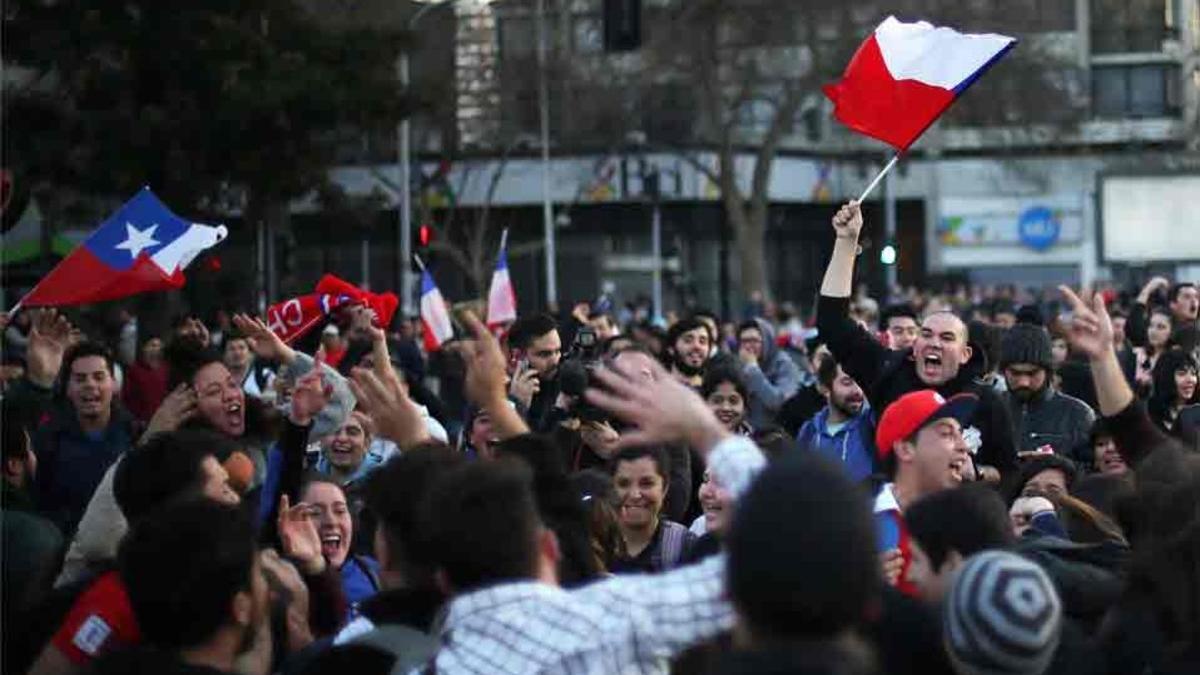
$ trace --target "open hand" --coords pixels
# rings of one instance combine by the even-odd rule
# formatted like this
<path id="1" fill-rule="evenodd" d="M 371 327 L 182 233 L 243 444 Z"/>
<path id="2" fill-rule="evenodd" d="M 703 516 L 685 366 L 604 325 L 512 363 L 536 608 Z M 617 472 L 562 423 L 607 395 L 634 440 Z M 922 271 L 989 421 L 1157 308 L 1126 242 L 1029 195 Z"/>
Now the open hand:
<path id="1" fill-rule="evenodd" d="M 292 363 L 296 357 L 295 351 L 290 347 L 264 323 L 261 319 L 244 314 L 235 314 L 232 318 L 234 326 L 246 336 L 256 355 L 261 359 L 271 361 L 277 361 L 285 365 Z"/>
<path id="2" fill-rule="evenodd" d="M 62 366 L 63 355 L 71 345 L 72 324 L 54 309 L 40 309 L 34 315 L 26 355 L 28 378 L 39 386 L 48 387 L 52 386 Z"/>
<path id="3" fill-rule="evenodd" d="M 897 548 L 893 548 L 879 553 L 881 568 L 885 582 L 890 586 L 894 586 L 899 582 L 904 563 L 902 552 Z"/>
<path id="4" fill-rule="evenodd" d="M 192 386 L 183 382 L 166 396 L 150 420 L 142 438 L 146 439 L 158 433 L 175 431 L 196 414 L 197 410 L 197 396 Z"/>
<path id="5" fill-rule="evenodd" d="M 857 240 L 863 225 L 863 219 L 859 202 L 852 200 L 840 208 L 833 218 L 832 223 L 838 238 Z"/>
<path id="6" fill-rule="evenodd" d="M 295 562 L 309 576 L 323 573 L 326 563 L 321 553 L 321 543 L 316 524 L 311 514 L 311 507 L 303 502 L 292 507 L 286 494 L 280 498 L 277 527 L 284 555 Z"/>
<path id="7" fill-rule="evenodd" d="M 708 451 L 729 434 L 698 394 L 684 384 L 673 378 L 657 362 L 651 365 L 652 379 L 638 377 L 633 365 L 618 363 L 609 369 L 597 368 L 593 373 L 604 388 L 589 388 L 584 395 L 591 403 L 636 427 L 621 436 L 615 447 L 634 447 L 685 442 L 702 453 Z"/>

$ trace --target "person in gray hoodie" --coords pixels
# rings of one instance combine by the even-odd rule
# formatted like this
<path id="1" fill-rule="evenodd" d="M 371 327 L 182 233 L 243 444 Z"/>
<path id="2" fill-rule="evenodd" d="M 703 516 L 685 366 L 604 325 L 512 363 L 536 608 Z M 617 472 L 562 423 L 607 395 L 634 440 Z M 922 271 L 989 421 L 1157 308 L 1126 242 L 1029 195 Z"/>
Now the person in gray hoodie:
<path id="1" fill-rule="evenodd" d="M 743 378 L 750 394 L 748 404 L 748 422 L 754 428 L 762 428 L 775 422 L 775 417 L 782 405 L 799 390 L 801 379 L 800 370 L 793 360 L 777 346 L 775 330 L 766 319 L 756 318 L 742 323 L 737 331 L 738 341 L 737 358 L 741 365 Z"/>

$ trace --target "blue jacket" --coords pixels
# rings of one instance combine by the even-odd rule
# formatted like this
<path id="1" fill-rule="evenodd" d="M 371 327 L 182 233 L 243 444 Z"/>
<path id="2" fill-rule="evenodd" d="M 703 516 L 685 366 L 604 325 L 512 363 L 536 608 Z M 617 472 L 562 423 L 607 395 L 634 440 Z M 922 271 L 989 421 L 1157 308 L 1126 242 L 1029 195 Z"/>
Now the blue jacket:
<path id="1" fill-rule="evenodd" d="M 759 429 L 775 424 L 776 416 L 783 404 L 800 390 L 801 374 L 798 366 L 776 343 L 776 332 L 770 323 L 762 319 L 755 319 L 763 339 L 763 352 L 757 363 L 742 366 L 742 376 L 749 393 L 747 420 L 752 428 Z"/>
<path id="2" fill-rule="evenodd" d="M 80 426 L 74 410 L 68 403 L 62 402 L 44 417 L 33 436 L 34 448 L 38 461 L 38 469 L 35 480 L 35 490 L 38 509 L 68 537 L 72 536 L 92 496 L 108 468 L 125 452 L 132 447 L 136 437 L 131 416 L 118 405 L 113 406 L 109 425 L 97 434 L 85 433 Z"/>
<path id="3" fill-rule="evenodd" d="M 845 425 L 834 434 L 829 434 L 828 425 L 830 410 L 828 404 L 801 427 L 796 440 L 801 448 L 811 449 L 828 458 L 843 464 L 851 478 L 857 482 L 867 480 L 874 472 L 876 452 L 874 440 L 875 426 L 871 409 L 866 404 L 858 415 L 848 420 Z"/>

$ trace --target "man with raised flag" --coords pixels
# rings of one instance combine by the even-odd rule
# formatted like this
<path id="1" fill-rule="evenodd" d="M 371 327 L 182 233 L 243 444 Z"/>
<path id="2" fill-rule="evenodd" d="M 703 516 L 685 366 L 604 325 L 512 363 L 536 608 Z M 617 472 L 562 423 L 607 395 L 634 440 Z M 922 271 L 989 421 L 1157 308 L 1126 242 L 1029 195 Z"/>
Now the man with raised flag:
<path id="1" fill-rule="evenodd" d="M 446 302 L 428 270 L 421 264 L 422 275 L 421 282 L 420 313 L 423 326 L 423 333 L 424 345 L 426 352 L 431 353 L 439 350 L 443 344 L 453 337 L 453 327 L 447 308 Z"/>
<path id="2" fill-rule="evenodd" d="M 489 291 L 486 322 L 489 329 L 494 333 L 517 318 L 515 291 L 508 270 L 506 245 L 508 233 L 507 229 L 502 233 L 500 248 Z"/>
<path id="3" fill-rule="evenodd" d="M 17 306 L 62 306 L 114 300 L 145 292 L 182 288 L 185 282 L 183 271 L 200 253 L 225 239 L 228 233 L 224 226 L 214 227 L 191 222 L 176 216 L 146 186 L 97 228 L 85 241 L 58 264 L 19 302 Z"/>

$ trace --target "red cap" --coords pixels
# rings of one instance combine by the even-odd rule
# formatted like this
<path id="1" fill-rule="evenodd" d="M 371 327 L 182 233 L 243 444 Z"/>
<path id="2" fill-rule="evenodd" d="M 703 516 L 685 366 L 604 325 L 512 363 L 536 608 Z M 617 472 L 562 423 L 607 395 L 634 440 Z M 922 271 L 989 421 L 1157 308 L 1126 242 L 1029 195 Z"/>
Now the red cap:
<path id="1" fill-rule="evenodd" d="M 927 424 L 940 419 L 953 418 L 965 425 L 972 418 L 979 400 L 977 395 L 969 393 L 959 393 L 947 399 L 934 390 L 926 389 L 911 392 L 902 396 L 886 408 L 878 423 L 876 434 L 876 446 L 880 458 L 886 458 L 892 451 L 893 444 L 912 435 Z"/>

